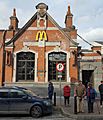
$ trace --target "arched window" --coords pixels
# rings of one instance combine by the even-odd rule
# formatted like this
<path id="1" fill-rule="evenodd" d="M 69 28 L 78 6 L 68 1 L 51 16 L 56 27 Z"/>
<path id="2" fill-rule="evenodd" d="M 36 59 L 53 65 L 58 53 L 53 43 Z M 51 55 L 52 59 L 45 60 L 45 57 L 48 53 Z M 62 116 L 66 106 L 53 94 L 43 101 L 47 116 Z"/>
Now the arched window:
<path id="1" fill-rule="evenodd" d="M 53 52 L 49 54 L 48 61 L 48 78 L 49 82 L 50 80 L 54 81 L 58 81 L 59 79 L 58 78 L 58 74 L 59 74 L 57 70 L 56 69 L 56 65 L 59 63 L 63 63 L 64 65 L 64 70 L 62 72 L 62 81 L 65 81 L 67 77 L 65 76 L 67 75 L 66 72 L 67 72 L 66 67 L 66 53 L 60 52 Z"/>
<path id="2" fill-rule="evenodd" d="M 34 75 L 35 71 L 35 54 L 30 52 L 19 52 L 21 53 L 17 53 L 17 65 L 16 63 L 17 67 L 16 65 L 17 70 L 16 75 L 16 81 L 28 81 L 33 80 L 34 82 L 34 77 L 35 73 Z"/>

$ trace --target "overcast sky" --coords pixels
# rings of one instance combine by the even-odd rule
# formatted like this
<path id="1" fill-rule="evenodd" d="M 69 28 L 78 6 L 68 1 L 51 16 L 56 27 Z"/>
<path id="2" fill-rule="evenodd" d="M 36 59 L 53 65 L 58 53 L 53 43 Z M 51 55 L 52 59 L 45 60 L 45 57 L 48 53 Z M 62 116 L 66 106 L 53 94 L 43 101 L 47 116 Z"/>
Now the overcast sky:
<path id="1" fill-rule="evenodd" d="M 65 20 L 65 16 L 67 12 L 68 6 L 68 4 L 70 4 L 72 15 L 73 13 L 73 23 L 76 27 L 78 30 L 78 34 L 80 35 L 89 42 L 96 41 L 103 41 L 103 0 L 0 0 L 0 29 L 7 29 L 9 25 L 9 18 L 12 14 L 13 7 L 14 8 L 16 8 L 17 16 L 19 20 L 19 27 L 22 27 L 32 16 L 36 12 L 36 8 L 35 7 L 38 3 L 43 2 L 48 5 L 49 9 L 48 8 L 48 12 L 55 20 L 61 27 L 65 27 L 64 20 Z M 82 47 L 85 48 L 87 47 L 87 44 L 82 43 Z M 81 43 L 80 40 L 77 41 Z"/>

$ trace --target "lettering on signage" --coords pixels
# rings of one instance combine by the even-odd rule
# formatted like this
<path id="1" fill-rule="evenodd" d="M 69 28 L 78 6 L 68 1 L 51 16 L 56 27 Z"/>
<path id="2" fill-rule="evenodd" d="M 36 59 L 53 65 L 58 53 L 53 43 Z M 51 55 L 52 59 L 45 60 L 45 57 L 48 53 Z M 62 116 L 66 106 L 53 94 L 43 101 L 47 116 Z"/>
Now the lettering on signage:
<path id="1" fill-rule="evenodd" d="M 41 40 L 41 41 L 46 40 L 47 40 L 47 35 L 45 31 L 38 31 L 36 35 L 36 41 Z"/>

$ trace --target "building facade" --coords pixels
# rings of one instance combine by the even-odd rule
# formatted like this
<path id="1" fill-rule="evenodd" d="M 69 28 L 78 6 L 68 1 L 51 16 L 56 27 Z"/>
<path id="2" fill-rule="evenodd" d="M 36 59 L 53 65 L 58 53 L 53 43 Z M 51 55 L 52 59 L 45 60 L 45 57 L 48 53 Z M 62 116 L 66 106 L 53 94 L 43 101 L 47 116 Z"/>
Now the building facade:
<path id="1" fill-rule="evenodd" d="M 90 50 L 81 49 L 80 51 L 81 55 L 80 54 L 78 58 L 79 66 L 79 77 L 86 86 L 87 86 L 88 81 L 89 82 L 92 82 L 97 91 L 98 91 L 98 87 L 100 83 L 101 80 L 103 80 L 103 42 L 98 41 L 94 41 L 92 45 L 93 45 Z"/>
<path id="2" fill-rule="evenodd" d="M 65 16 L 65 28 L 60 27 L 56 21 L 52 18 L 47 11 L 48 11 L 48 7 L 45 3 L 41 3 L 36 6 L 36 8 L 37 12 L 33 15 L 29 21 L 21 28 L 18 28 L 18 25 L 19 21 L 16 15 L 16 9 L 13 10 L 13 14 L 10 18 L 10 24 L 8 29 L 6 30 L 0 30 L 0 85 L 10 84 L 15 83 L 34 83 L 32 84 L 39 83 L 46 83 L 51 80 L 52 81 L 58 83 L 59 81 L 59 77 L 58 79 L 60 73 L 56 68 L 59 63 L 63 63 L 62 64 L 64 67 L 62 74 L 61 82 L 68 83 L 74 83 L 78 81 L 78 79 L 81 79 L 85 85 L 86 85 L 88 81 L 92 81 L 95 85 L 98 81 L 98 85 L 100 81 L 103 77 L 102 69 L 103 67 L 103 61 L 102 57 L 103 51 L 103 43 L 100 43 L 99 46 L 95 45 L 92 47 L 91 51 L 81 49 L 78 45 L 77 40 L 77 30 L 73 24 L 73 16 L 70 9 L 70 6 L 68 6 L 67 14 Z M 100 75 L 99 77 L 97 76 Z"/>

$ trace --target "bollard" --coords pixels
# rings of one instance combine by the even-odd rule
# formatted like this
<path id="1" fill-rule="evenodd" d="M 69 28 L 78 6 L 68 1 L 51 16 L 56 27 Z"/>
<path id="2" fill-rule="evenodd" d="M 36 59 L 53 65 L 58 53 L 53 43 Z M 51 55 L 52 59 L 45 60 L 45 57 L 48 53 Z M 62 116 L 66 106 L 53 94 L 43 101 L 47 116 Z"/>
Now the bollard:
<path id="1" fill-rule="evenodd" d="M 54 92 L 54 106 L 56 106 L 56 92 Z"/>
<path id="2" fill-rule="evenodd" d="M 77 114 L 77 96 L 74 96 L 74 114 Z"/>

